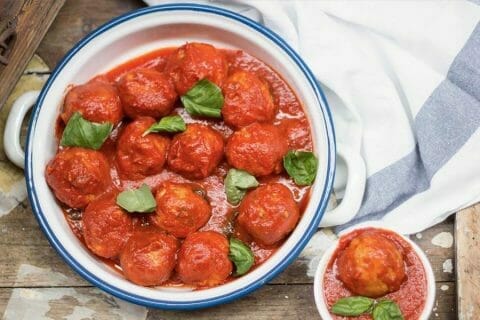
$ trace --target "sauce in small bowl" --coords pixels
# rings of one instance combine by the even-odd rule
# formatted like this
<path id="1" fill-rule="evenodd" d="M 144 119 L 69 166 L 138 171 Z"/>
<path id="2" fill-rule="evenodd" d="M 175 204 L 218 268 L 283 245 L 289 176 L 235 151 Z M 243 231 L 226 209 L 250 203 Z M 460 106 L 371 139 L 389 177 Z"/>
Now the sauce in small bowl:
<path id="1" fill-rule="evenodd" d="M 382 228 L 361 226 L 363 227 L 355 227 L 344 232 L 333 246 L 322 257 L 315 275 L 314 290 L 316 305 L 322 319 L 347 319 L 364 320 L 373 319 L 371 311 L 358 316 L 349 317 L 332 314 L 332 307 L 339 299 L 354 296 L 365 296 L 378 302 L 384 300 L 390 300 L 396 302 L 405 320 L 418 320 L 428 319 L 433 306 L 435 295 L 435 283 L 432 268 L 426 256 L 417 245 L 407 238 L 393 231 Z M 401 256 L 399 262 L 397 254 Z M 359 261 L 351 261 L 355 259 Z"/>

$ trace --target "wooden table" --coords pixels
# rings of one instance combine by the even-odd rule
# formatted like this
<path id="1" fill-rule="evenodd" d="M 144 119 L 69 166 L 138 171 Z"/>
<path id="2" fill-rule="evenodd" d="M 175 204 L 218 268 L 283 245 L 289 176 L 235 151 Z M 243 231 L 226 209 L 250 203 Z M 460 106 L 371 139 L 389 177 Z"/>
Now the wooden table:
<path id="1" fill-rule="evenodd" d="M 4 314 L 5 319 L 77 319 L 89 318 L 102 319 L 260 319 L 319 319 L 315 306 L 312 288 L 313 279 L 307 275 L 309 260 L 299 259 L 278 277 L 258 291 L 238 301 L 222 306 L 195 312 L 168 312 L 140 307 L 115 299 L 95 288 L 81 278 L 68 267 L 52 248 L 39 228 L 27 202 L 24 202 L 11 213 L 0 218 L 0 314 Z M 64 6 L 36 51 L 52 69 L 67 50 L 87 33 L 113 17 L 144 5 L 141 1 L 131 0 L 102 0 L 80 1 L 69 0 Z M 454 235 L 454 217 L 446 221 L 412 237 L 426 252 L 433 266 L 437 283 L 437 299 L 431 319 L 456 319 L 456 287 L 454 246 L 431 240 L 444 236 L 448 237 Z"/>

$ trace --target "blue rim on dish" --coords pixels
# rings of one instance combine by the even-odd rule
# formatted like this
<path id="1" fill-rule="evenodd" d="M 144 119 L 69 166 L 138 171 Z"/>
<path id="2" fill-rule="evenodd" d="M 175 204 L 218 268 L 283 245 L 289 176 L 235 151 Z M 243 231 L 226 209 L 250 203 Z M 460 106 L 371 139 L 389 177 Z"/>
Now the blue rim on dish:
<path id="1" fill-rule="evenodd" d="M 137 10 L 118 17 L 108 22 L 89 34 L 79 42 L 67 53 L 54 70 L 43 88 L 33 109 L 27 136 L 25 162 L 27 187 L 30 203 L 41 228 L 51 244 L 70 267 L 87 280 L 99 288 L 121 299 L 149 307 L 178 310 L 187 310 L 204 308 L 232 301 L 246 295 L 260 287 L 284 270 L 300 253 L 316 230 L 324 213 L 332 187 L 335 169 L 335 138 L 331 113 L 324 95 L 312 72 L 299 56 L 281 37 L 267 28 L 250 19 L 231 11 L 211 6 L 195 4 L 174 4 L 149 7 Z M 327 174 L 319 205 L 314 216 L 302 238 L 270 272 L 254 282 L 233 292 L 212 298 L 194 301 L 173 302 L 155 299 L 151 299 L 133 294 L 107 283 L 86 269 L 71 256 L 56 237 L 53 231 L 48 224 L 40 207 L 34 184 L 31 151 L 31 140 L 34 133 L 39 114 L 40 108 L 50 87 L 69 60 L 83 47 L 97 36 L 123 22 L 140 16 L 163 11 L 192 11 L 218 15 L 240 22 L 266 37 L 287 53 L 302 71 L 309 82 L 316 95 L 322 110 L 326 131 L 328 147 L 327 162 Z"/>

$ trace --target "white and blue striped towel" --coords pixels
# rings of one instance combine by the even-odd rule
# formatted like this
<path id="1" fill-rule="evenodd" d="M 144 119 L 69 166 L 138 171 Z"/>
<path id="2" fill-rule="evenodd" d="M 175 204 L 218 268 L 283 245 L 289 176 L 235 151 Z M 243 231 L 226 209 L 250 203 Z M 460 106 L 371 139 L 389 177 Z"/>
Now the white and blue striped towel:
<path id="1" fill-rule="evenodd" d="M 208 1 L 214 5 L 223 6 L 259 21 L 279 34 L 306 60 L 325 90 L 334 118 L 337 140 L 359 153 L 364 160 L 368 176 L 364 190 L 353 190 L 364 194 L 362 206 L 351 221 L 340 227 L 372 220 L 403 233 L 414 233 L 440 222 L 453 213 L 480 200 L 480 5 L 477 1 L 254 1 Z M 342 194 L 342 181 L 337 181 L 337 194 Z M 149 0 L 150 4 L 164 3 L 168 1 Z"/>

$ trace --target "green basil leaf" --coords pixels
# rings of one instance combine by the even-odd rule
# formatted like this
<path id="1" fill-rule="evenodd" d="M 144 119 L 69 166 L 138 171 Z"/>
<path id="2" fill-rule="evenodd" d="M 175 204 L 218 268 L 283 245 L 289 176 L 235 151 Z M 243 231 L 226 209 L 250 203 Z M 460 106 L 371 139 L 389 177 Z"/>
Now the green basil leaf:
<path id="1" fill-rule="evenodd" d="M 64 130 L 60 143 L 63 146 L 87 148 L 97 150 L 101 147 L 113 129 L 113 124 L 108 122 L 104 123 L 97 123 L 91 122 L 83 118 L 79 112 L 75 112 L 70 118 Z"/>
<path id="2" fill-rule="evenodd" d="M 185 95 L 181 96 L 181 100 L 186 110 L 190 115 L 207 117 L 220 118 L 221 116 L 221 109 L 224 103 L 224 98 L 221 89 L 215 84 L 207 79 L 203 79 L 196 83 Z"/>
<path id="3" fill-rule="evenodd" d="M 361 315 L 365 313 L 371 312 L 371 309 L 374 304 L 374 300 L 366 297 L 356 296 L 348 297 L 339 299 L 331 308 L 331 312 L 336 315 L 345 316 L 357 316 Z"/>
<path id="4" fill-rule="evenodd" d="M 144 132 L 142 136 L 146 136 L 148 134 L 152 132 L 168 132 L 173 133 L 178 132 L 182 132 L 186 130 L 186 125 L 182 117 L 178 115 L 174 115 L 176 116 L 171 116 L 163 117 L 159 122 L 154 124 L 148 129 Z"/>
<path id="5" fill-rule="evenodd" d="M 376 320 L 403 320 L 404 318 L 399 307 L 394 301 L 390 300 L 380 300 L 375 306 L 373 310 L 373 319 Z"/>
<path id="6" fill-rule="evenodd" d="M 156 207 L 156 202 L 150 189 L 145 183 L 138 189 L 128 190 L 122 192 L 117 196 L 116 203 L 125 210 L 129 212 L 138 212 L 142 213 L 149 212 L 153 212 Z"/>
<path id="7" fill-rule="evenodd" d="M 235 264 L 236 270 L 235 275 L 238 276 L 245 274 L 252 266 L 254 262 L 254 256 L 249 246 L 248 246 L 241 241 L 235 238 L 230 238 L 229 257 L 231 261 Z"/>
<path id="8" fill-rule="evenodd" d="M 283 157 L 283 165 L 290 177 L 292 177 L 297 185 L 311 185 L 315 179 L 318 165 L 318 160 L 312 152 L 302 151 L 290 151 Z"/>
<path id="9" fill-rule="evenodd" d="M 230 169 L 228 172 L 224 182 L 228 202 L 234 205 L 239 204 L 241 200 L 242 200 L 246 193 L 247 189 L 259 186 L 259 184 L 255 177 L 251 175 L 247 172 L 243 170 L 234 169 Z"/>

